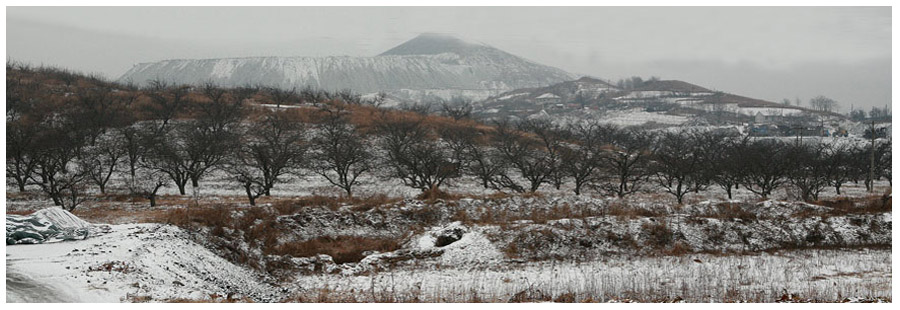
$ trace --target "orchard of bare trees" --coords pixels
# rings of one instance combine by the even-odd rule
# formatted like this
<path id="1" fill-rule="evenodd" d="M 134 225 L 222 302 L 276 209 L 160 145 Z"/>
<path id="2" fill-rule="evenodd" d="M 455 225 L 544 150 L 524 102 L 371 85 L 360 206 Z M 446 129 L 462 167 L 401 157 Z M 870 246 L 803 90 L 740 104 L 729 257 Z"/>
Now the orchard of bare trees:
<path id="1" fill-rule="evenodd" d="M 471 105 L 467 101 L 443 106 L 447 117 L 367 106 L 352 91 L 329 92 L 309 89 L 286 91 L 263 87 L 222 88 L 215 85 L 172 85 L 158 80 L 143 88 L 105 82 L 56 69 L 36 68 L 7 63 L 7 181 L 20 191 L 39 190 L 57 205 L 69 209 L 110 190 L 110 179 L 126 180 L 127 195 L 147 199 L 152 207 L 161 188 L 174 187 L 181 196 L 196 193 L 210 173 L 221 173 L 244 191 L 251 205 L 295 175 L 316 175 L 350 197 L 365 177 L 392 178 L 423 192 L 435 192 L 461 176 L 470 176 L 487 189 L 517 192 L 535 192 L 546 186 L 559 189 L 569 183 L 575 195 L 589 193 L 622 197 L 641 191 L 668 192 L 680 205 L 687 195 L 718 186 L 731 198 L 734 189 L 744 188 L 766 199 L 777 189 L 790 188 L 803 200 L 816 200 L 824 188 L 833 187 L 838 194 L 847 182 L 865 182 L 871 189 L 871 179 L 890 178 L 890 140 L 880 139 L 869 144 L 852 145 L 755 139 L 699 129 L 652 131 L 587 122 L 562 126 L 546 120 L 504 121 L 482 124 L 471 119 Z"/>

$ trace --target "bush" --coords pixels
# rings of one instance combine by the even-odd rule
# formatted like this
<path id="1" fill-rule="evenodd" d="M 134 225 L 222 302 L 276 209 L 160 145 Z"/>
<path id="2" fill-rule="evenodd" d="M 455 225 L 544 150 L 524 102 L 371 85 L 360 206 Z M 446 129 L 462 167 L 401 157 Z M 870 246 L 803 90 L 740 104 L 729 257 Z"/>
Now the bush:
<path id="1" fill-rule="evenodd" d="M 659 249 L 663 249 L 669 246 L 674 240 L 674 234 L 667 226 L 665 221 L 661 220 L 651 223 L 643 223 L 642 228 L 648 235 L 647 244 Z"/>

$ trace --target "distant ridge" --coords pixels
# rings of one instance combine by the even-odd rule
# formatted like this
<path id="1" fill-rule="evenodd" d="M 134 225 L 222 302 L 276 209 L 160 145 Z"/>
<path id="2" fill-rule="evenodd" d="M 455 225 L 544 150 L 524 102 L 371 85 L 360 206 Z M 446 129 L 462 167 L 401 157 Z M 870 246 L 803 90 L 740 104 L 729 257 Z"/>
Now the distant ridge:
<path id="1" fill-rule="evenodd" d="M 246 84 L 259 84 L 287 88 L 311 87 L 329 90 L 349 89 L 361 93 L 385 92 L 398 94 L 429 93 L 444 97 L 456 94 L 464 94 L 484 98 L 501 92 L 519 88 L 546 86 L 575 78 L 572 74 L 556 68 L 535 63 L 483 44 L 467 42 L 453 36 L 444 34 L 425 33 L 373 57 L 330 56 L 326 57 L 249 57 L 239 58 L 166 60 L 135 65 L 118 80 L 144 84 L 149 80 L 161 79 L 176 83 L 195 84 L 211 81 L 224 86 L 238 86 Z"/>

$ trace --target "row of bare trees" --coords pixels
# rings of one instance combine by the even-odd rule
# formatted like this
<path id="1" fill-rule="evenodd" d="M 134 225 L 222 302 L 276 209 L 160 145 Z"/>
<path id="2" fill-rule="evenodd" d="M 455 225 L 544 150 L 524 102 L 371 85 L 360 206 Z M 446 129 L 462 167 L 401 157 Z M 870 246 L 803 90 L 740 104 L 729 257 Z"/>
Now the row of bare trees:
<path id="1" fill-rule="evenodd" d="M 496 134 L 479 147 L 471 135 L 454 132 L 443 137 L 457 154 L 460 170 L 479 178 L 486 188 L 505 189 L 519 192 L 534 191 L 544 184 L 558 188 L 564 182 L 572 182 L 575 194 L 580 194 L 586 189 L 622 197 L 652 186 L 673 195 L 680 204 L 686 194 L 698 192 L 711 186 L 720 186 L 732 199 L 733 190 L 742 187 L 762 197 L 768 197 L 777 189 L 786 185 L 792 186 L 803 200 L 815 200 L 825 187 L 831 186 L 840 194 L 841 186 L 849 182 L 865 181 L 871 186 L 867 173 L 871 167 L 868 160 L 873 152 L 876 159 L 875 179 L 890 178 L 890 140 L 882 140 L 874 146 L 809 142 L 805 144 L 783 142 L 776 140 L 754 140 L 709 130 L 685 130 L 654 132 L 590 123 L 561 127 L 544 120 L 528 120 L 516 124 L 496 123 Z"/>
<path id="2" fill-rule="evenodd" d="M 46 96 L 26 80 L 7 77 L 7 177 L 23 192 L 29 185 L 43 190 L 56 204 L 71 209 L 88 199 L 91 186 L 105 194 L 116 175 L 123 179 L 130 194 L 145 197 L 155 206 L 158 190 L 170 184 L 186 196 L 188 182 L 195 191 L 212 171 L 221 171 L 244 190 L 252 205 L 290 175 L 317 174 L 351 197 L 364 175 L 399 179 L 407 186 L 430 192 L 463 175 L 476 178 L 484 188 L 532 193 L 544 186 L 560 187 L 571 181 L 575 194 L 591 191 L 622 197 L 653 186 L 673 195 L 680 204 L 687 194 L 718 185 L 731 197 L 733 188 L 743 187 L 765 198 L 786 184 L 796 188 L 804 200 L 815 200 L 827 185 L 839 190 L 844 183 L 866 180 L 870 156 L 875 153 L 877 178 L 890 177 L 890 143 L 884 140 L 874 147 L 784 143 L 773 140 L 753 140 L 702 130 L 655 132 L 590 123 L 562 126 L 541 119 L 516 122 L 497 122 L 490 126 L 476 126 L 468 117 L 468 104 L 459 104 L 458 117 L 438 121 L 432 116 L 379 110 L 372 125 L 362 129 L 351 122 L 352 113 L 342 102 L 320 106 L 313 119 L 304 118 L 294 109 L 265 109 L 252 111 L 247 103 L 265 89 L 246 87 L 224 89 L 210 83 L 193 87 L 154 82 L 140 91 L 147 99 L 139 105 L 137 91 L 118 91 L 108 87 L 82 87 L 61 96 Z M 356 101 L 351 92 L 322 95 Z M 291 90 L 269 99 L 295 96 Z"/>

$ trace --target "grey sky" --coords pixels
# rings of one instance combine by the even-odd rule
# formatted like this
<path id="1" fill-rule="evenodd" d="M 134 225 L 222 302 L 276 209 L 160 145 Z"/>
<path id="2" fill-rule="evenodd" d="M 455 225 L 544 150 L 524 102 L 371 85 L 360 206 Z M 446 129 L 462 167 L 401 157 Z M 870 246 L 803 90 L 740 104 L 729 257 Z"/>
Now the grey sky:
<path id="1" fill-rule="evenodd" d="M 686 7 L 671 8 L 659 7 L 523 8 L 507 7 L 475 8 L 331 7 L 187 8 L 7 7 L 7 54 L 10 59 L 57 65 L 116 78 L 135 63 L 177 58 L 204 58 L 262 56 L 376 55 L 423 32 L 451 33 L 468 40 L 483 42 L 525 58 L 576 73 L 614 80 L 633 75 L 680 79 L 710 88 L 773 101 L 800 96 L 803 100 L 821 94 L 840 100 L 846 110 L 851 104 L 865 107 L 890 105 L 891 89 L 891 8 L 738 7 L 722 8 Z"/>

